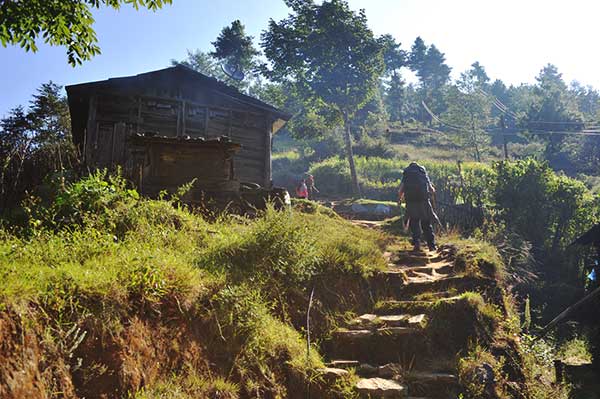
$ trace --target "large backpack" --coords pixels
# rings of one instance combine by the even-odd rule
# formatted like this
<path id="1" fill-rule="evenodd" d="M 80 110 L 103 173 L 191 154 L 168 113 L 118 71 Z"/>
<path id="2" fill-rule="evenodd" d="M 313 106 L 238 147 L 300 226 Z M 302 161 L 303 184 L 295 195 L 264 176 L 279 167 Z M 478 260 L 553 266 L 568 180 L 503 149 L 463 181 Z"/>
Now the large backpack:
<path id="1" fill-rule="evenodd" d="M 427 174 L 424 168 L 415 163 L 411 163 L 403 172 L 403 176 L 404 194 L 407 202 L 413 202 L 424 201 L 429 198 L 429 187 Z"/>

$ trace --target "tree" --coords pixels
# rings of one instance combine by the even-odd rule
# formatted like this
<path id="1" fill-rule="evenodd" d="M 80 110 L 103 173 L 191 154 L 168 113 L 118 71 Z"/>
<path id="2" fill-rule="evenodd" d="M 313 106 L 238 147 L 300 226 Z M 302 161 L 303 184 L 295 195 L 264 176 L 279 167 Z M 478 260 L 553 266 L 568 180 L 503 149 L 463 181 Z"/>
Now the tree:
<path id="1" fill-rule="evenodd" d="M 17 107 L 9 112 L 8 116 L 0 120 L 0 200 L 5 208 L 8 203 L 18 201 L 26 190 L 39 183 L 50 172 L 64 169 L 70 166 L 75 162 L 77 155 L 70 136 L 70 122 L 68 106 L 66 99 L 62 94 L 62 87 L 50 82 L 42 85 L 34 96 L 27 111 L 21 106 Z"/>
<path id="2" fill-rule="evenodd" d="M 497 79 L 489 86 L 489 91 L 492 96 L 499 101 L 499 106 L 503 105 L 510 111 L 514 112 L 513 107 L 508 89 L 502 80 Z M 492 107 L 492 116 L 497 117 L 504 113 L 502 110 L 497 107 Z"/>
<path id="3" fill-rule="evenodd" d="M 490 79 L 486 72 L 484 67 L 477 61 L 472 64 L 470 69 L 462 73 L 460 79 L 458 83 L 463 85 L 462 89 L 469 91 L 485 90 L 488 88 Z M 468 85 L 468 87 L 464 86 Z"/>
<path id="4" fill-rule="evenodd" d="M 410 69 L 414 71 L 419 79 L 420 83 L 419 93 L 420 97 L 420 101 L 424 101 L 428 106 L 432 110 L 436 113 L 440 113 L 444 111 L 446 107 L 444 100 L 443 89 L 445 85 L 449 82 L 451 69 L 445 62 L 445 55 L 436 48 L 433 44 L 428 47 L 420 37 L 417 37 L 411 48 L 411 52 L 408 59 Z M 423 122 L 432 120 L 428 115 L 422 113 L 420 119 Z"/>
<path id="5" fill-rule="evenodd" d="M 382 36 L 378 39 L 383 48 L 383 58 L 385 66 L 385 80 L 384 84 L 385 100 L 385 109 L 391 121 L 400 121 L 403 125 L 403 111 L 405 100 L 405 83 L 399 72 L 400 68 L 407 66 L 408 61 L 406 52 L 400 48 L 401 44 L 397 42 L 391 35 L 387 34 Z"/>
<path id="6" fill-rule="evenodd" d="M 400 75 L 395 74 L 391 78 L 386 91 L 386 107 L 391 121 L 399 121 L 404 125 L 404 114 L 407 96 L 406 91 L 405 82 Z"/>
<path id="7" fill-rule="evenodd" d="M 533 88 L 533 100 L 523 121 L 526 128 L 535 134 L 539 132 L 542 139 L 546 141 L 546 155 L 547 159 L 551 160 L 560 152 L 565 136 L 561 134 L 544 134 L 545 132 L 562 131 L 576 131 L 581 129 L 583 125 L 580 117 L 577 113 L 576 106 L 570 103 L 566 85 L 561 75 L 555 65 L 547 64 L 540 72 L 536 79 L 537 83 Z"/>
<path id="8" fill-rule="evenodd" d="M 270 78 L 294 85 L 301 97 L 312 110 L 324 115 L 329 125 L 341 125 L 344 129 L 345 148 L 349 164 L 355 193 L 359 195 L 360 191 L 353 155 L 350 120 L 357 111 L 372 98 L 378 88 L 378 81 L 384 71 L 383 50 L 381 43 L 376 39 L 367 24 L 367 19 L 364 10 L 353 12 L 344 0 L 327 0 L 320 4 L 316 4 L 310 0 L 287 0 L 286 4 L 294 11 L 287 18 L 277 22 L 270 20 L 269 29 L 262 34 L 262 46 L 266 56 L 271 63 L 271 69 L 263 68 Z"/>
<path id="9" fill-rule="evenodd" d="M 262 92 L 262 85 L 264 84 L 258 72 L 257 63 L 257 56 L 261 53 L 253 46 L 253 37 L 245 35 L 245 27 L 238 19 L 229 26 L 224 27 L 216 40 L 212 43 L 214 47 L 214 51 L 206 52 L 200 50 L 192 51 L 188 50 L 187 58 L 183 61 L 171 60 L 171 65 L 183 65 L 188 67 L 201 73 L 215 78 L 250 94 L 258 94 Z M 222 68 L 223 64 L 229 64 L 244 71 L 244 80 L 234 80 L 224 72 Z"/>
<path id="10" fill-rule="evenodd" d="M 461 74 L 456 86 L 448 89 L 447 100 L 448 108 L 444 115 L 445 119 L 457 131 L 456 136 L 458 143 L 472 150 L 474 158 L 477 162 L 481 162 L 482 147 L 489 144 L 490 136 L 485 130 L 489 125 L 491 121 L 491 100 L 485 93 L 479 90 L 482 84 L 480 75 L 473 73 L 475 69 L 473 68 Z"/>
<path id="11" fill-rule="evenodd" d="M 255 57 L 261 53 L 253 46 L 253 37 L 245 34 L 245 27 L 239 20 L 235 20 L 228 26 L 223 28 L 216 41 L 212 42 L 215 50 L 209 54 L 216 59 L 227 62 L 239 67 L 243 70 L 249 70 L 255 67 Z"/>
<path id="12" fill-rule="evenodd" d="M 432 44 L 428 49 L 425 57 L 421 73 L 424 85 L 433 91 L 437 91 L 449 82 L 451 69 L 445 62 L 445 57 L 444 53 L 440 52 L 435 45 Z"/>
<path id="13" fill-rule="evenodd" d="M 383 49 L 383 59 L 385 66 L 385 73 L 388 77 L 391 76 L 397 75 L 399 69 L 407 65 L 407 55 L 405 51 L 401 49 L 401 44 L 397 42 L 390 33 L 377 38 Z"/>
<path id="14" fill-rule="evenodd" d="M 576 102 L 578 110 L 582 113 L 587 120 L 594 120 L 600 110 L 600 93 L 591 86 L 584 86 L 577 81 L 573 81 L 570 85 L 569 92 Z"/>
<path id="15" fill-rule="evenodd" d="M 19 45 L 27 51 L 37 51 L 37 41 L 41 36 L 46 44 L 66 47 L 68 62 L 73 66 L 81 63 L 100 53 L 96 34 L 92 27 L 94 20 L 92 16 L 92 9 L 97 9 L 103 6 L 119 9 L 122 4 L 129 4 L 136 8 L 144 7 L 154 11 L 166 4 L 171 4 L 173 0 L 71 0 L 67 1 L 55 0 L 29 0 L 25 1 L 0 1 L 0 42 L 5 48 L 8 44 Z"/>
<path id="16" fill-rule="evenodd" d="M 424 69 L 425 59 L 427 51 L 427 47 L 425 43 L 421 37 L 417 37 L 412 45 L 410 53 L 408 59 L 408 63 L 409 67 L 412 71 L 416 72 L 420 80 L 423 81 L 423 80 L 420 74 Z"/>
<path id="17" fill-rule="evenodd" d="M 184 61 L 171 60 L 171 65 L 183 65 L 196 71 L 222 81 L 226 79 L 226 76 L 220 67 L 218 60 L 217 60 L 209 54 L 200 50 L 193 51 L 187 50 L 187 57 Z"/>

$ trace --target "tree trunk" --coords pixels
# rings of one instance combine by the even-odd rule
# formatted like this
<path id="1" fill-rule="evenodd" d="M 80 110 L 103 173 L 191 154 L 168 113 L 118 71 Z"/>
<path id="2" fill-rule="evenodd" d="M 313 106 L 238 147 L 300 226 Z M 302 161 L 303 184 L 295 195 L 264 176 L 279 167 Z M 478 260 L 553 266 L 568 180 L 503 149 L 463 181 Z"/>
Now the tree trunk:
<path id="1" fill-rule="evenodd" d="M 344 136 L 346 153 L 350 168 L 352 183 L 353 194 L 358 197 L 361 195 L 354 159 L 352 147 L 352 141 L 350 127 L 349 119 L 347 115 L 348 114 L 344 114 Z"/>
<path id="2" fill-rule="evenodd" d="M 479 147 L 477 140 L 477 136 L 475 126 L 473 121 L 472 124 L 472 141 L 474 145 L 475 155 L 476 160 L 477 162 L 481 162 L 481 157 Z"/>

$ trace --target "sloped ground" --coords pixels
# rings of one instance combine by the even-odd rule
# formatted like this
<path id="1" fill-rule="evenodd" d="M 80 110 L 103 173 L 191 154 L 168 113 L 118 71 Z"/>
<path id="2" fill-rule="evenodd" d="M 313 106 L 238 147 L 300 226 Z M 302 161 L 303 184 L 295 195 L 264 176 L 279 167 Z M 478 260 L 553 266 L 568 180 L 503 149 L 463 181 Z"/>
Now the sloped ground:
<path id="1" fill-rule="evenodd" d="M 378 231 L 381 222 L 348 223 L 332 212 L 307 201 L 287 213 L 270 209 L 256 219 L 231 217 L 208 218 L 168 201 L 144 200 L 113 178 L 96 175 L 72 185 L 48 206 L 30 205 L 23 229 L 0 230 L 0 398 L 94 398 L 179 399 L 292 398 L 335 399 L 382 395 L 444 398 L 460 390 L 467 398 L 562 398 L 558 395 L 506 395 L 506 386 L 526 392 L 530 381 L 512 335 L 519 329 L 502 321 L 515 319 L 501 288 L 501 268 L 493 251 L 474 240 L 444 247 L 439 253 L 410 254 L 406 241 Z M 317 345 L 307 353 L 305 319 L 311 287 L 316 287 L 311 334 L 334 370 L 318 371 L 324 367 Z M 354 317 L 343 317 L 352 310 Z"/>
<path id="2" fill-rule="evenodd" d="M 334 334 L 330 351 L 329 374 L 340 368 L 345 369 L 352 368 L 360 378 L 356 385 L 356 389 L 362 397 L 383 398 L 424 397 L 437 398 L 456 398 L 459 390 L 458 382 L 452 359 L 436 358 L 430 355 L 426 333 L 428 320 L 431 316 L 427 309 L 433 305 L 435 300 L 414 300 L 421 293 L 425 293 L 444 284 L 453 284 L 457 282 L 450 248 L 443 248 L 436 252 L 413 253 L 407 250 L 386 253 L 389 261 L 388 269 L 385 273 L 385 280 L 400 285 L 401 289 L 375 306 L 370 313 L 364 314 L 352 320 L 344 327 L 337 330 Z M 435 291 L 432 296 L 436 297 L 446 297 L 448 293 Z M 405 294 L 404 289 L 408 290 L 413 294 Z M 452 302 L 452 297 L 443 299 Z"/>
<path id="3" fill-rule="evenodd" d="M 387 270 L 371 278 L 371 292 L 376 302 L 368 312 L 348 320 L 334 332 L 326 351 L 327 367 L 323 372 L 332 376 L 356 375 L 357 379 L 353 390 L 360 398 L 406 398 L 439 399 L 473 398 L 518 398 L 535 397 L 528 393 L 528 383 L 523 359 L 519 357 L 519 351 L 510 340 L 503 321 L 509 318 L 510 310 L 506 306 L 499 265 L 493 265 L 473 253 L 448 244 L 435 251 L 412 252 L 406 240 L 398 239 L 385 254 L 388 261 Z M 354 221 L 354 224 L 367 228 L 379 229 L 383 223 L 368 221 Z M 544 394 L 543 381 L 535 381 L 543 395 L 537 397 L 552 397 Z"/>

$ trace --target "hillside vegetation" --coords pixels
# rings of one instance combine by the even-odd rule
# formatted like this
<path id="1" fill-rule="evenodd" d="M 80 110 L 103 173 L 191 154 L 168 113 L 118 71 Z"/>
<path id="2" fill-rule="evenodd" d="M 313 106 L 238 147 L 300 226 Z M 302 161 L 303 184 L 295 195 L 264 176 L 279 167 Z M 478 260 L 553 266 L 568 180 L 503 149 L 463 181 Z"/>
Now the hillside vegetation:
<path id="1" fill-rule="evenodd" d="M 328 209 L 308 201 L 297 202 L 294 209 L 278 211 L 269 208 L 257 218 L 199 214 L 179 204 L 176 197 L 154 200 L 142 198 L 119 177 L 99 172 L 72 183 L 61 183 L 41 197 L 32 197 L 2 230 L 0 242 L 0 272 L 4 280 L 0 292 L 0 380 L 0 395 L 4 398 L 80 397 L 99 398 L 303 398 L 308 391 L 315 398 L 356 398 L 354 373 L 334 380 L 323 374 L 323 349 L 331 345 L 333 332 L 350 317 L 377 305 L 373 296 L 387 266 L 384 251 L 402 251 L 408 244 L 404 238 L 350 224 Z M 501 381 L 515 381 L 515 376 L 500 377 L 509 370 L 522 378 L 528 392 L 524 397 L 561 397 L 548 383 L 532 383 L 550 364 L 528 355 L 528 349 L 519 345 L 519 318 L 509 296 L 503 293 L 508 271 L 494 247 L 477 239 L 444 238 L 455 250 L 454 266 L 464 279 L 484 284 L 481 293 L 468 293 L 453 303 L 431 301 L 432 323 L 427 332 L 431 344 L 448 348 L 447 356 L 460 364 L 459 371 L 465 397 L 477 397 L 476 375 L 482 364 L 493 364 Z M 307 351 L 306 312 L 313 289 L 315 293 L 311 316 L 311 351 Z M 514 357 L 508 366 L 489 357 L 500 352 Z M 489 330 L 482 332 L 471 320 L 481 319 Z M 427 300 L 427 292 L 421 292 L 420 301 Z M 509 393 L 498 384 L 495 391 Z M 386 290 L 398 290 L 401 286 L 389 286 Z"/>
<path id="2" fill-rule="evenodd" d="M 299 397 L 311 382 L 320 385 L 316 370 L 323 365 L 316 349 L 307 357 L 306 343 L 300 335 L 310 287 L 326 285 L 333 290 L 343 279 L 360 280 L 383 266 L 382 250 L 385 240 L 381 234 L 355 227 L 333 215 L 313 209 L 312 213 L 267 211 L 256 220 L 230 216 L 207 218 L 176 205 L 173 200 L 142 199 L 120 179 L 99 173 L 61 188 L 48 201 L 32 202 L 23 209 L 21 228 L 7 225 L 1 234 L 0 249 L 2 347 L 0 351 L 0 394 L 3 398 L 42 397 L 59 392 L 62 397 L 118 397 L 136 394 L 144 398 L 179 392 L 177 397 Z M 326 294 L 314 310 L 321 331 L 326 331 L 330 313 L 344 302 L 326 306 Z"/>

